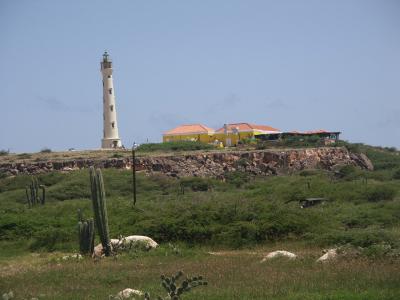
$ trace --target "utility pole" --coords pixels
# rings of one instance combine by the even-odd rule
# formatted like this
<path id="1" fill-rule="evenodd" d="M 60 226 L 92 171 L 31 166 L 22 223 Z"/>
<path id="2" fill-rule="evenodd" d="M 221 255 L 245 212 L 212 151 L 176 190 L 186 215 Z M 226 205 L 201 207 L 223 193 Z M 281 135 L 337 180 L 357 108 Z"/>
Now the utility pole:
<path id="1" fill-rule="evenodd" d="M 133 199 L 133 205 L 135 206 L 137 198 L 136 195 L 136 172 L 135 157 L 136 143 L 134 143 L 132 147 L 132 173 L 133 179 L 132 183 Z"/>

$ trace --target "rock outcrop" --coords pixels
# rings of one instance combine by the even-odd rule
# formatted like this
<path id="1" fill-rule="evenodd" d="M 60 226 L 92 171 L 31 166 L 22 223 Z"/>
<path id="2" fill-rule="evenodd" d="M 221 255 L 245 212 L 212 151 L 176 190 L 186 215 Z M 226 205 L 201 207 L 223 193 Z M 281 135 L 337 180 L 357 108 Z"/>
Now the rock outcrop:
<path id="1" fill-rule="evenodd" d="M 262 260 L 261 262 L 264 262 L 268 260 L 282 257 L 290 259 L 296 259 L 297 257 L 297 255 L 291 252 L 290 252 L 283 250 L 276 250 L 278 251 L 271 252 L 266 255 Z"/>
<path id="2" fill-rule="evenodd" d="M 340 165 L 353 165 L 365 169 L 373 170 L 373 166 L 370 160 L 363 154 L 350 153 L 346 148 L 338 147 L 315 148 L 282 150 L 225 151 L 203 152 L 196 152 L 187 154 L 160 156 L 143 156 L 135 158 L 136 170 L 148 173 L 163 173 L 169 176 L 176 177 L 192 176 L 222 178 L 226 172 L 235 171 L 242 171 L 258 175 L 279 175 L 307 169 L 322 169 L 331 170 Z M 0 164 L 0 172 L 10 176 L 20 174 L 38 174 L 53 171 L 62 171 L 66 172 L 86 168 L 92 165 L 105 168 L 112 168 L 127 169 L 131 168 L 132 160 L 128 158 L 111 158 L 106 160 L 86 159 L 64 160 L 40 162 L 18 163 L 6 163 Z"/>

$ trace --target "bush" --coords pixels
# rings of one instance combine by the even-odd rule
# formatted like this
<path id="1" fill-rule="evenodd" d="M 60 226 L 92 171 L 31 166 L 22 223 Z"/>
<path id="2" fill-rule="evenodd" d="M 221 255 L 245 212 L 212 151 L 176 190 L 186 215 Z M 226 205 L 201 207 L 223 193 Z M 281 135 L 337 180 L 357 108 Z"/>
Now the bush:
<path id="1" fill-rule="evenodd" d="M 206 178 L 194 177 L 190 178 L 184 178 L 180 180 L 180 183 L 182 187 L 190 187 L 192 191 L 207 191 L 211 189 L 212 189 L 213 185 L 211 180 Z"/>
<path id="2" fill-rule="evenodd" d="M 235 185 L 236 187 L 240 187 L 244 185 L 246 183 L 250 181 L 250 176 L 248 173 L 239 171 L 232 171 L 234 172 L 229 172 L 225 173 L 224 177 L 227 183 L 229 183 Z"/>
<path id="3" fill-rule="evenodd" d="M 71 233 L 65 230 L 51 228 L 51 229 L 44 230 L 35 234 L 35 240 L 31 243 L 30 248 L 32 250 L 39 250 L 54 251 L 60 248 L 62 244 L 71 241 Z"/>
<path id="4" fill-rule="evenodd" d="M 44 148 L 40 150 L 40 153 L 50 153 L 53 151 L 49 148 Z"/>
<path id="5" fill-rule="evenodd" d="M 337 176 L 345 180 L 353 180 L 359 177 L 360 173 L 361 173 L 359 169 L 352 165 L 346 165 L 341 167 L 340 167 L 337 173 Z"/>
<path id="6" fill-rule="evenodd" d="M 400 169 L 397 169 L 393 174 L 392 178 L 395 179 L 400 179 Z"/>
<path id="7" fill-rule="evenodd" d="M 20 153 L 22 154 L 18 154 L 17 157 L 21 159 L 28 159 L 32 157 L 32 155 L 28 153 Z"/>
<path id="8" fill-rule="evenodd" d="M 9 154 L 9 150 L 2 150 L 4 149 L 0 150 L 0 156 L 5 156 Z"/>
<path id="9" fill-rule="evenodd" d="M 353 229 L 345 231 L 336 231 L 336 230 L 310 237 L 314 241 L 321 245 L 344 245 L 348 244 L 357 247 L 361 247 L 366 248 L 384 243 L 396 246 L 398 244 L 397 239 L 390 234 L 386 231 L 375 227 L 376 226 L 372 226 L 364 229 Z"/>
<path id="10" fill-rule="evenodd" d="M 184 151 L 203 150 L 216 149 L 213 145 L 200 142 L 184 141 L 179 141 L 175 142 L 153 143 L 144 144 L 140 145 L 137 149 L 138 152 L 144 152 L 165 151 Z"/>
<path id="11" fill-rule="evenodd" d="M 377 185 L 375 186 L 367 186 L 367 187 L 363 194 L 363 198 L 370 202 L 377 202 L 383 200 L 393 200 L 396 194 L 396 190 L 391 186 L 387 185 Z"/>

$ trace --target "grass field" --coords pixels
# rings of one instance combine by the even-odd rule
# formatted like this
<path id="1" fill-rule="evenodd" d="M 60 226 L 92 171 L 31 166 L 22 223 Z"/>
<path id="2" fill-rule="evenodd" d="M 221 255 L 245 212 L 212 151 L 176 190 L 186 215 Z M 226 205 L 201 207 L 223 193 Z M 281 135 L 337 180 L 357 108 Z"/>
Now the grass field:
<path id="1" fill-rule="evenodd" d="M 400 295 L 399 263 L 389 260 L 372 260 L 364 258 L 337 261 L 331 264 L 323 264 L 315 263 L 315 259 L 320 255 L 320 250 L 291 244 L 283 244 L 279 246 L 266 246 L 249 250 L 224 251 L 217 255 L 209 255 L 205 248 L 185 249 L 178 254 L 171 253 L 167 247 L 133 257 L 128 255 L 124 257 L 104 259 L 97 263 L 90 259 L 79 261 L 57 261 L 55 257 L 61 257 L 60 253 L 47 253 L 19 256 L 18 260 L 2 261 L 2 272 L 0 276 L 0 290 L 13 290 L 20 299 L 35 297 L 42 299 L 108 299 L 108 295 L 115 294 L 127 287 L 149 292 L 153 295 L 164 295 L 159 278 L 160 274 L 175 274 L 177 270 L 182 270 L 187 274 L 203 275 L 208 281 L 208 286 L 196 288 L 182 299 L 361 299 L 399 299 Z M 303 257 L 296 261 L 278 260 L 260 263 L 262 254 L 280 247 L 289 248 Z"/>
<path id="2" fill-rule="evenodd" d="M 49 173 L 38 176 L 39 182 L 47 186 L 47 203 L 43 206 L 27 207 L 24 188 L 30 181 L 29 175 L 0 179 L 0 293 L 13 290 L 20 299 L 35 297 L 42 299 L 107 299 L 109 295 L 128 287 L 162 295 L 159 276 L 182 270 L 187 274 L 204 275 L 210 284 L 196 289 L 182 299 L 400 299 L 400 197 L 399 155 L 396 151 L 361 146 L 376 166 L 376 170 L 371 172 L 350 168 L 343 168 L 340 179 L 333 179 L 331 174 L 321 171 L 304 171 L 290 176 L 255 178 L 242 173 L 227 174 L 227 182 L 199 178 L 173 179 L 159 175 L 147 176 L 138 173 L 138 205 L 132 207 L 131 174 L 128 170 L 107 169 L 103 171 L 105 183 L 111 236 L 138 234 L 149 235 L 162 245 L 159 249 L 147 253 L 135 252 L 97 262 L 87 258 L 82 261 L 58 261 L 66 253 L 74 253 L 78 250 L 77 235 L 77 208 L 82 209 L 87 217 L 92 217 L 88 170 L 65 173 Z M 338 245 L 354 248 L 359 255 L 340 259 L 336 262 L 323 265 L 314 262 L 321 254 L 321 249 Z M 293 261 L 278 260 L 261 264 L 262 255 L 278 248 L 298 253 L 301 259 Z M 304 197 L 324 197 L 328 199 L 324 204 L 301 210 L 298 201 Z M 211 251 L 221 255 L 209 255 Z"/>

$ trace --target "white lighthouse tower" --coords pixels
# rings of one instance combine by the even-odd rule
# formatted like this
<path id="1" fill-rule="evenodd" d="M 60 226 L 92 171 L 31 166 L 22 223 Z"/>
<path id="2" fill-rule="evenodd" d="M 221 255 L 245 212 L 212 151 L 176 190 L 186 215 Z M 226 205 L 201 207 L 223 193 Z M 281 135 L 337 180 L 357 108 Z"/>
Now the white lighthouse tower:
<path id="1" fill-rule="evenodd" d="M 113 84 L 112 71 L 112 62 L 109 57 L 109 56 L 106 50 L 103 55 L 103 59 L 101 63 L 101 70 L 103 81 L 103 132 L 102 147 L 103 149 L 118 148 L 122 146 L 118 131 L 117 121 L 117 117 L 115 101 L 115 93 Z"/>

